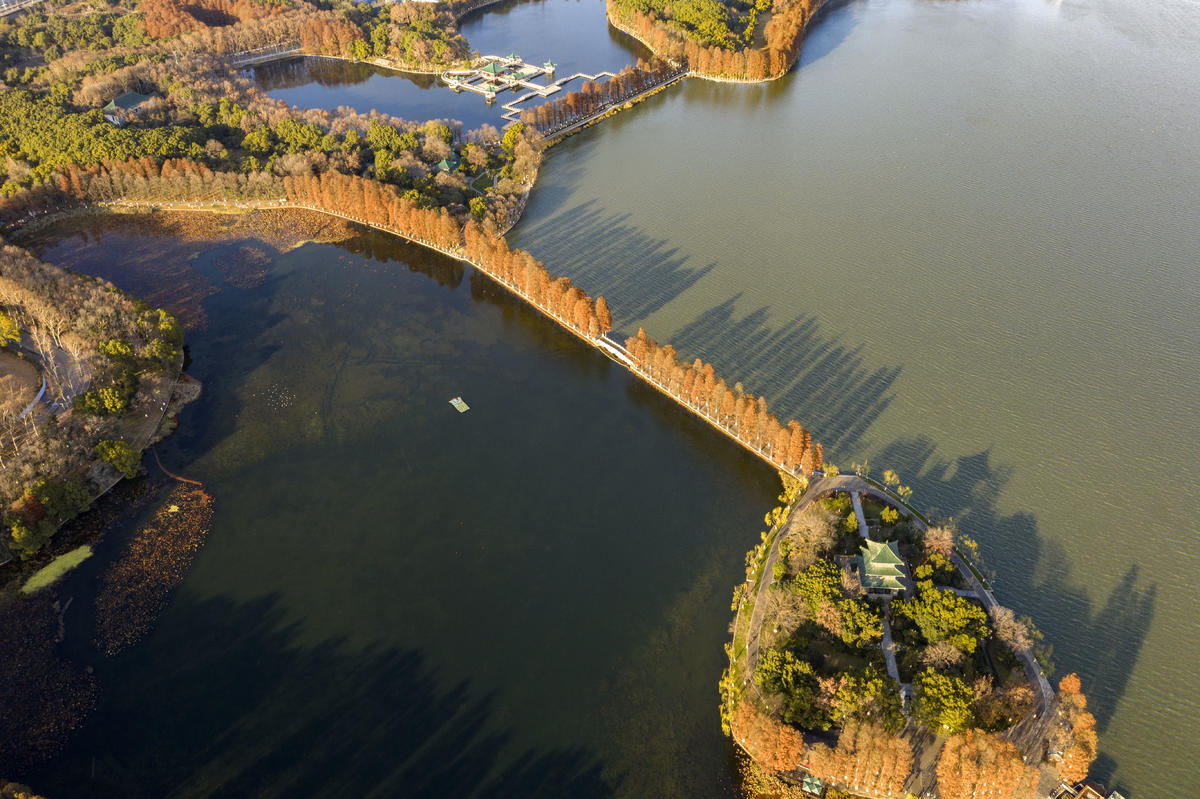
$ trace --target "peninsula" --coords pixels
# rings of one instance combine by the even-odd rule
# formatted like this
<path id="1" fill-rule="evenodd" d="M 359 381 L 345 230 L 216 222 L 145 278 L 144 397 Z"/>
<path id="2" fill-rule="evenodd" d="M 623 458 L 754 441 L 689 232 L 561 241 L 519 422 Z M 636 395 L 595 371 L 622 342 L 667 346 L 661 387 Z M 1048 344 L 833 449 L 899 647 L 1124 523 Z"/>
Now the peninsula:
<path id="1" fill-rule="evenodd" d="M 867 466 L 849 475 L 830 467 L 798 479 L 782 473 L 784 492 L 765 520 L 770 528 L 747 557 L 747 579 L 734 592 L 730 664 L 721 681 L 723 727 L 748 756 L 748 779 L 772 791 L 821 796 L 830 790 L 869 798 L 911 795 L 963 799 L 984 792 L 1006 799 L 1033 799 L 1081 783 L 1097 753 L 1095 725 L 1076 675 L 1064 676 L 1056 693 L 1045 675 L 1036 627 L 999 604 L 979 569 L 971 561 L 976 546 L 949 522 L 935 525 L 910 505 L 911 492 L 890 469 L 881 483 L 869 479 Z"/>
<path id="2" fill-rule="evenodd" d="M 512 125 L 471 130 L 441 119 L 417 124 L 383 114 L 290 108 L 267 97 L 239 69 L 248 64 L 305 54 L 449 76 L 469 90 L 503 59 L 473 59 L 456 27 L 460 17 L 488 3 L 334 4 L 143 0 L 131 14 L 118 2 L 93 8 L 49 0 L 0 29 L 6 89 L 0 97 L 0 139 L 8 151 L 0 202 L 0 226 L 17 236 L 64 214 L 315 212 L 405 238 L 467 264 L 779 472 L 785 489 L 735 594 L 729 666 L 721 681 L 721 723 L 747 757 L 749 786 L 776 793 L 969 797 L 985 785 L 999 798 L 1031 797 L 1083 779 L 1096 753 L 1095 731 L 1077 678 L 1068 674 L 1055 692 L 1037 658 L 1037 630 L 999 605 L 972 559 L 970 541 L 920 515 L 890 472 L 882 484 L 826 467 L 823 447 L 799 421 L 779 418 L 766 402 L 698 357 L 685 358 L 641 329 L 626 338 L 614 332 L 614 309 L 505 239 L 525 207 L 545 150 L 563 137 L 688 76 L 748 83 L 779 78 L 792 67 L 820 0 L 666 4 L 652 0 L 608 0 L 609 22 L 644 42 L 659 58 L 598 74 L 538 107 L 507 108 Z M 57 527 L 121 477 L 136 474 L 143 449 L 159 434 L 182 368 L 182 328 L 170 313 L 138 303 L 108 285 L 56 269 L 10 246 L 0 261 L 0 323 L 10 396 L 3 486 L 8 546 L 19 558 L 49 560 Z M 123 595 L 100 610 L 110 620 L 135 600 Z M 105 636 L 111 652 L 134 640 L 123 631 Z M 211 499 L 199 493 L 196 516 L 211 519 Z M 166 509 L 155 518 L 155 531 L 173 524 Z M 170 587 L 147 588 L 159 603 Z"/>

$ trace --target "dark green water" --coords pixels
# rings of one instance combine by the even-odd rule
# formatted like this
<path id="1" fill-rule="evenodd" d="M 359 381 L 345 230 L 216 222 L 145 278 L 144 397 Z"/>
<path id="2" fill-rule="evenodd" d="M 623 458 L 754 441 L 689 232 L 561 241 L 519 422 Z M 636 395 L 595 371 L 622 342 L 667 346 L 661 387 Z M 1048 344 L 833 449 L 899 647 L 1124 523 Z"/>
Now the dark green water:
<path id="1" fill-rule="evenodd" d="M 150 636 L 125 654 L 106 661 L 83 646 L 86 607 L 80 611 L 72 647 L 98 668 L 102 704 L 63 757 L 31 778 L 49 796 L 720 796 L 729 789 L 729 749 L 718 728 L 715 683 L 722 666 L 729 593 L 775 491 L 771 472 L 686 417 L 623 372 L 455 263 L 368 232 L 343 246 L 308 245 L 278 257 L 262 287 L 239 291 L 196 262 L 221 291 L 206 302 L 210 329 L 190 336 L 194 372 L 206 389 L 161 453 L 169 468 L 203 481 L 216 499 L 216 517 L 207 544 Z M 141 282 L 122 267 L 141 250 L 168 247 L 165 258 L 184 258 L 206 249 L 122 233 L 77 234 L 78 225 L 50 233 L 44 256 L 136 290 Z M 94 576 L 84 572 L 69 589 L 86 595 Z M 460 393 L 472 407 L 460 416 L 446 401 Z"/>

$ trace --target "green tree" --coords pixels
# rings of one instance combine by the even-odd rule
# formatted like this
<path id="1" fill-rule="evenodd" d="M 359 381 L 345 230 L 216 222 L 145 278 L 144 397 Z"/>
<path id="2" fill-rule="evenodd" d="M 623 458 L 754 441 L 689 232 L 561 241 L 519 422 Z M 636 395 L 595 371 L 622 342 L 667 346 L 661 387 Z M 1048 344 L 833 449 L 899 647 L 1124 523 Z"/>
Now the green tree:
<path id="1" fill-rule="evenodd" d="M 120 416 L 128 410 L 128 398 L 115 388 L 109 387 L 90 390 L 75 397 L 73 404 L 76 409 L 88 414 L 99 416 Z"/>
<path id="2" fill-rule="evenodd" d="M 0 310 L 0 347 L 11 341 L 14 342 L 19 342 L 21 338 L 19 326 L 5 313 Z"/>
<path id="3" fill-rule="evenodd" d="M 524 131 L 524 127 L 523 123 L 515 123 L 506 129 L 501 140 L 501 147 L 503 151 L 508 158 L 513 158 L 517 143 L 522 139 Z"/>
<path id="4" fill-rule="evenodd" d="M 127 359 L 133 355 L 133 349 L 128 343 L 115 338 L 104 341 L 99 344 L 99 351 L 103 354 L 115 360 Z"/>
<path id="5" fill-rule="evenodd" d="M 886 674 L 882 673 L 873 665 L 868 665 L 863 671 L 846 674 L 834 697 L 832 718 L 840 727 L 853 718 L 881 721 L 888 732 L 898 732 L 904 725 L 899 683 Z"/>
<path id="6" fill-rule="evenodd" d="M 918 675 L 913 684 L 916 702 L 915 710 L 918 721 L 936 733 L 946 735 L 955 735 L 970 726 L 974 719 L 972 704 L 974 695 L 970 687 L 958 677 L 940 673 L 933 669 L 926 669 Z"/>
<path id="7" fill-rule="evenodd" d="M 476 220 L 481 220 L 487 215 L 487 204 L 483 197 L 472 197 L 469 203 L 470 212 Z"/>
<path id="8" fill-rule="evenodd" d="M 264 125 L 260 125 L 259 127 L 245 135 L 242 141 L 242 147 L 249 152 L 253 153 L 264 154 L 274 151 L 274 136 L 270 129 Z"/>
<path id="9" fill-rule="evenodd" d="M 381 23 L 372 29 L 371 33 L 372 47 L 373 54 L 376 56 L 386 56 L 389 44 L 389 29 L 387 23 Z"/>
<path id="10" fill-rule="evenodd" d="M 141 455 L 126 442 L 119 440 L 102 440 L 95 447 L 96 454 L 104 461 L 113 465 L 127 478 L 132 478 L 137 474 L 140 464 Z"/>
<path id="11" fill-rule="evenodd" d="M 798 574 L 793 583 L 793 588 L 802 597 L 813 617 L 817 614 L 822 604 L 829 602 L 835 602 L 841 598 L 841 580 L 842 570 L 838 565 L 828 559 L 820 559 Z"/>
<path id="12" fill-rule="evenodd" d="M 876 607 L 865 601 L 844 598 L 837 603 L 841 624 L 840 636 L 842 641 L 851 646 L 864 647 L 873 645 L 882 639 L 882 616 Z"/>
<path id="13" fill-rule="evenodd" d="M 133 47 L 143 46 L 150 43 L 150 39 L 146 34 L 142 22 L 142 13 L 128 14 L 119 17 L 112 23 L 112 38 L 124 46 Z"/>
<path id="14" fill-rule="evenodd" d="M 789 650 L 773 648 L 761 654 L 754 675 L 755 682 L 764 693 L 778 695 L 783 699 L 782 716 L 784 721 L 809 729 L 828 729 L 830 721 L 829 715 L 817 705 L 819 690 L 815 671 L 810 663 L 799 659 Z"/>
<path id="15" fill-rule="evenodd" d="M 979 641 L 987 637 L 990 633 L 987 614 L 982 608 L 951 591 L 934 588 L 928 580 L 919 583 L 917 596 L 907 602 L 898 600 L 892 603 L 892 613 L 909 618 L 917 625 L 927 642 L 932 643 L 946 641 L 965 653 L 970 654 L 974 652 Z"/>

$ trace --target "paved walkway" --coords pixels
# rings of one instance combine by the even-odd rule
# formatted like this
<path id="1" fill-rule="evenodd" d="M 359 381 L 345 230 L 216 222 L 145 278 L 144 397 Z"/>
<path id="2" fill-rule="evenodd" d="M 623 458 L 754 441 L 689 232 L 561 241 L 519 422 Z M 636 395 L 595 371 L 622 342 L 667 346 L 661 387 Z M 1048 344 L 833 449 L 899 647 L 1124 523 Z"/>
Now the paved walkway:
<path id="1" fill-rule="evenodd" d="M 865 494 L 892 505 L 903 505 L 900 501 L 853 474 L 815 478 L 773 541 L 764 564 L 747 638 L 747 669 L 751 675 L 757 664 L 759 649 L 758 641 L 766 592 L 773 581 L 773 567 L 778 558 L 778 548 L 788 529 L 814 500 L 836 492 L 850 493 L 857 514 L 861 514 L 860 494 Z M 1054 691 L 1038 664 L 1031 647 L 1015 654 L 1023 665 L 1027 678 L 1037 693 L 1037 720 L 1044 720 L 1054 701 Z M 984 586 L 957 552 L 952 552 L 951 560 L 962 575 L 974 596 L 989 610 L 1000 605 L 991 592 Z M 894 645 L 891 640 L 890 627 L 885 623 L 886 641 L 884 645 L 885 659 Z M 923 532 L 929 526 L 910 510 L 911 519 Z M 893 674 L 894 652 L 890 659 L 889 674 L 898 679 L 898 671 Z M 865 530 L 865 524 L 859 516 L 860 532 Z"/>
<path id="2" fill-rule="evenodd" d="M 792 525 L 797 524 L 799 517 L 812 502 L 835 492 L 849 492 L 856 481 L 862 483 L 861 479 L 854 475 L 827 476 L 812 476 L 808 489 L 794 507 L 787 520 L 776 535 L 767 554 L 763 567 L 753 613 L 750 619 L 746 649 L 748 671 L 752 674 L 757 664 L 759 649 L 759 633 L 762 623 L 762 610 L 765 600 L 766 592 L 774 581 L 773 568 L 778 559 L 779 545 Z"/>
<path id="3" fill-rule="evenodd" d="M 895 656 L 895 645 L 892 637 L 889 618 L 885 615 L 882 622 L 882 635 L 881 648 L 884 654 L 887 671 L 890 676 L 899 684 L 900 680 Z"/>
<path id="4" fill-rule="evenodd" d="M 858 526 L 859 535 L 865 540 L 870 538 L 864 512 L 863 511 L 860 496 L 858 492 L 850 492 L 851 499 Z"/>

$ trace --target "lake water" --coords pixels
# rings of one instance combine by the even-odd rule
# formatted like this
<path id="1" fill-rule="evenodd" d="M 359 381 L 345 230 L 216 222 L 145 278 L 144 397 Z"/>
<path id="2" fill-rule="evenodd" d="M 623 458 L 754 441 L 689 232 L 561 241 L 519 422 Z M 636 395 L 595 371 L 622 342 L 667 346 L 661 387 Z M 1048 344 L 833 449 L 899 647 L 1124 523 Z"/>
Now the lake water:
<path id="1" fill-rule="evenodd" d="M 770 87 L 741 87 L 690 81 L 553 149 L 514 241 L 588 289 L 608 295 L 619 328 L 641 325 L 765 393 L 779 411 L 810 424 L 839 465 L 868 459 L 877 475 L 890 466 L 914 487 L 919 506 L 938 508 L 978 540 L 1002 600 L 1033 616 L 1056 647 L 1060 670 L 1079 670 L 1099 721 L 1102 755 L 1093 773 L 1137 796 L 1196 796 L 1195 761 L 1200 758 L 1200 631 L 1191 577 L 1200 566 L 1200 310 L 1200 212 L 1200 7 L 1194 3 L 854 0 L 829 11 L 808 37 L 799 69 Z"/>
<path id="2" fill-rule="evenodd" d="M 771 471 L 600 356 L 456 262 L 371 232 L 338 246 L 311 244 L 276 257 L 261 287 L 236 289 L 210 264 L 229 244 L 178 242 L 116 224 L 72 222 L 42 235 L 44 256 L 145 293 L 157 292 L 143 254 L 161 263 L 187 264 L 218 291 L 205 301 L 208 330 L 190 336 L 191 372 L 204 383 L 204 394 L 184 412 L 180 431 L 158 448 L 168 469 L 202 481 L 217 503 L 210 538 L 153 631 L 141 644 L 110 660 L 89 651 L 87 599 L 103 564 L 88 564 L 72 577 L 71 649 L 96 669 L 102 688 L 100 706 L 63 756 L 29 779 L 48 795 L 114 797 L 213 796 L 720 796 L 731 792 L 730 748 L 717 723 L 715 684 L 722 668 L 730 592 L 777 488 Z M 460 415 L 447 401 L 461 394 L 471 409 Z"/>
<path id="3" fill-rule="evenodd" d="M 345 106 L 363 113 L 374 110 L 412 121 L 447 117 L 461 121 L 466 131 L 486 124 L 505 126 L 500 106 L 515 98 L 511 91 L 498 94 L 496 103 L 488 104 L 482 96 L 470 92 L 454 93 L 433 75 L 401 74 L 371 65 L 304 57 L 255 67 L 249 71 L 259 87 L 272 97 L 302 108 L 336 109 Z M 459 27 L 474 53 L 503 56 L 515 53 L 531 64 L 555 63 L 555 79 L 582 73 L 616 72 L 641 58 L 649 58 L 649 52 L 632 38 L 607 26 L 604 2 L 526 0 L 487 7 L 464 18 Z"/>
<path id="4" fill-rule="evenodd" d="M 647 327 L 812 427 L 835 462 L 896 468 L 917 496 L 977 539 L 1001 600 L 1033 615 L 1055 647 L 1059 670 L 1081 672 L 1102 734 L 1095 775 L 1135 797 L 1194 797 L 1200 746 L 1200 641 L 1191 576 L 1200 569 L 1196 451 L 1200 446 L 1200 216 L 1200 8 L 1189 0 L 1134 4 L 1103 0 L 852 0 L 829 9 L 810 33 L 799 68 L 776 84 L 746 87 L 688 81 L 552 149 L 514 241 L 589 291 L 609 297 L 619 328 Z M 107 788 L 145 786 L 144 795 L 378 793 L 546 795 L 719 796 L 732 790 L 727 747 L 718 737 L 715 702 L 729 592 L 773 490 L 769 474 L 549 327 L 431 257 L 366 235 L 348 250 L 322 244 L 280 256 L 265 287 L 211 297 L 209 332 L 190 339 L 207 394 L 168 446 L 171 463 L 213 486 L 219 515 L 207 548 L 153 636 L 102 674 L 115 685 L 92 724 L 40 787 L 79 786 L 95 754 Z M 601 66 L 634 48 L 604 27 L 600 0 L 553 0 L 480 13 L 463 24 L 473 49 Z M 134 241 L 107 238 L 91 251 L 63 244 L 49 256 L 114 271 Z M 298 397 L 282 419 L 254 403 L 273 383 Z M 389 103 L 402 76 L 377 81 L 372 108 L 420 119 Z M 444 401 L 459 393 L 473 406 L 460 418 Z M 430 88 L 451 109 L 466 98 Z M 294 89 L 331 98 L 346 87 Z"/>

